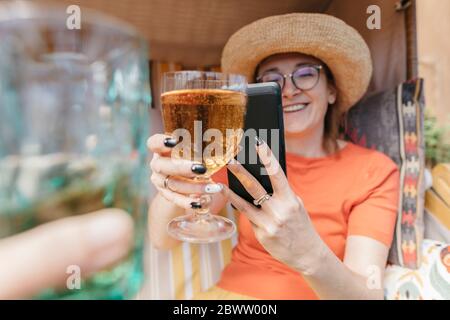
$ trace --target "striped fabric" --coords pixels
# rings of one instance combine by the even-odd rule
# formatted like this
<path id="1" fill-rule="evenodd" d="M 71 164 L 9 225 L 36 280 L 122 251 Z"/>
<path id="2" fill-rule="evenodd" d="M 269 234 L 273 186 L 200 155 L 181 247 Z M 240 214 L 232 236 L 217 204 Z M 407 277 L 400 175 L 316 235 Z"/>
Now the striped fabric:
<path id="1" fill-rule="evenodd" d="M 147 251 L 147 268 L 148 280 L 146 292 L 143 296 L 147 299 L 191 300 L 198 292 L 204 292 L 216 284 L 225 265 L 230 261 L 232 248 L 237 244 L 237 233 L 231 239 L 209 244 L 195 244 L 183 243 L 169 251 L 158 250 L 149 245 Z M 234 211 L 229 205 L 223 209 L 221 213 L 236 222 Z"/>
<path id="2" fill-rule="evenodd" d="M 397 102 L 400 132 L 400 147 L 402 163 L 400 174 L 400 183 L 401 185 L 399 213 L 396 229 L 394 246 L 398 251 L 400 265 L 409 268 L 416 269 L 420 268 L 421 260 L 420 250 L 423 238 L 424 231 L 423 222 L 424 198 L 425 193 L 424 186 L 423 177 L 425 165 L 423 133 L 423 79 L 416 79 L 403 83 L 397 87 Z"/>

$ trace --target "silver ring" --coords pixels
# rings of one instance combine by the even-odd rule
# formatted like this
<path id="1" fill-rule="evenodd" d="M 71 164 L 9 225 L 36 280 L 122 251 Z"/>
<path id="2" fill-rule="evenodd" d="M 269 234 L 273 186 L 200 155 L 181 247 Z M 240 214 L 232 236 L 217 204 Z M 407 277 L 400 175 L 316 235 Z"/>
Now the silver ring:
<path id="1" fill-rule="evenodd" d="M 167 175 L 164 180 L 163 184 L 164 188 L 168 189 L 170 190 L 168 186 L 170 175 Z"/>
<path id="2" fill-rule="evenodd" d="M 267 194 L 267 193 L 263 195 L 257 199 L 256 198 L 253 202 L 256 206 L 260 205 L 264 202 L 270 199 L 271 197 L 272 196 L 271 195 Z"/>

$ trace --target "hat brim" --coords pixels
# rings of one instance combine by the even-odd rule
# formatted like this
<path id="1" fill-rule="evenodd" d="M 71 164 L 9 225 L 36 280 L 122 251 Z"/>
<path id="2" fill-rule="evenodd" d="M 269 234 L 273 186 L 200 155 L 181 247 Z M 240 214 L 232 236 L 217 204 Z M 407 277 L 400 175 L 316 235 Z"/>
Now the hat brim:
<path id="1" fill-rule="evenodd" d="M 310 55 L 324 62 L 332 72 L 338 94 L 336 104 L 344 112 L 354 105 L 365 93 L 369 84 L 372 74 L 372 63 L 369 48 L 359 33 L 353 28 L 341 20 L 330 15 L 306 13 L 295 13 L 284 15 L 274 16 L 258 20 L 242 28 L 231 36 L 224 48 L 221 63 L 223 72 L 244 74 L 249 82 L 253 82 L 254 73 L 259 63 L 268 57 L 277 54 L 295 52 Z"/>

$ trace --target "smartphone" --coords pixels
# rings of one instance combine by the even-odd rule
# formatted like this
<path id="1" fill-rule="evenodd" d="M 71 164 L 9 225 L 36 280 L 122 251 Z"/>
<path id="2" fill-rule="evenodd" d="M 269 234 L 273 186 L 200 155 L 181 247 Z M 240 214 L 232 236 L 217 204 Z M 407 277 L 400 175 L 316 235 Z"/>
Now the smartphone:
<path id="1" fill-rule="evenodd" d="M 244 135 L 240 143 L 240 150 L 235 159 L 242 164 L 244 168 L 254 176 L 264 188 L 268 194 L 273 194 L 273 189 L 270 179 L 264 166 L 260 161 L 255 148 L 256 144 L 255 136 L 257 135 L 266 142 L 279 162 L 282 169 L 286 175 L 285 146 L 282 103 L 280 86 L 276 83 L 272 82 L 265 83 L 249 84 L 247 90 L 248 101 L 244 125 Z M 235 193 L 254 205 L 253 198 L 246 190 L 237 178 L 227 169 L 229 188 L 235 192 Z"/>

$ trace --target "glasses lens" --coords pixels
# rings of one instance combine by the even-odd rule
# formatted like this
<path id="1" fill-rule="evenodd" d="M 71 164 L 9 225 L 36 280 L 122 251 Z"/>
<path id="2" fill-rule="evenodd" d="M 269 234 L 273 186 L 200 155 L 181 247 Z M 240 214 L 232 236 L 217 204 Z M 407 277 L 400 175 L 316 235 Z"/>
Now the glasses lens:
<path id="1" fill-rule="evenodd" d="M 261 77 L 260 82 L 275 82 L 279 84 L 281 88 L 282 86 L 283 88 L 283 83 L 284 79 L 282 75 L 277 73 L 268 73 L 266 74 L 265 74 Z"/>
<path id="2" fill-rule="evenodd" d="M 305 66 L 296 70 L 293 74 L 293 80 L 296 86 L 300 89 L 304 90 L 308 90 L 312 88 L 317 84 L 319 77 L 319 70 L 316 68 L 312 66 Z"/>

